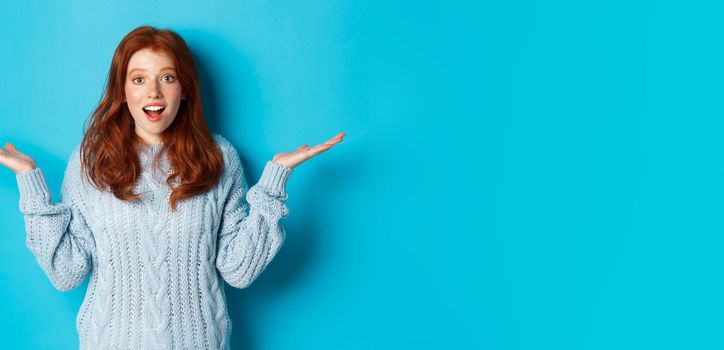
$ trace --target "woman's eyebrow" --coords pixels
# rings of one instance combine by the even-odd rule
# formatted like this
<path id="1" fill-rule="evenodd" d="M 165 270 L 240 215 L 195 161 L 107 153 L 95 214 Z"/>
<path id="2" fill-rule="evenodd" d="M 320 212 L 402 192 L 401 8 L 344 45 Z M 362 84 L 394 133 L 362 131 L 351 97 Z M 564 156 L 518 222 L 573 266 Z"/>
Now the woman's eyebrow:
<path id="1" fill-rule="evenodd" d="M 129 71 L 128 75 L 129 75 L 135 71 L 139 70 L 141 71 L 145 71 L 145 69 L 141 68 L 135 68 L 130 71 Z M 169 70 L 175 70 L 175 68 L 173 67 L 165 67 L 160 70 L 160 71 Z"/>

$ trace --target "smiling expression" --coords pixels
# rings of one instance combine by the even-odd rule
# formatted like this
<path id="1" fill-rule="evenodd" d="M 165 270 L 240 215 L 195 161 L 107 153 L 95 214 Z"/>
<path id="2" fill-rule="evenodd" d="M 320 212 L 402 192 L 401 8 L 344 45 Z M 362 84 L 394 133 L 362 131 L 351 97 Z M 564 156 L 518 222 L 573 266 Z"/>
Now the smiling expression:
<path id="1" fill-rule="evenodd" d="M 135 133 L 148 144 L 157 144 L 161 142 L 161 135 L 175 119 L 180 105 L 180 101 L 186 98 L 177 76 L 173 58 L 164 52 L 147 49 L 142 49 L 135 52 L 129 60 L 124 87 L 125 93 L 125 101 L 135 122 Z M 152 110 L 160 109 L 160 115 Z"/>

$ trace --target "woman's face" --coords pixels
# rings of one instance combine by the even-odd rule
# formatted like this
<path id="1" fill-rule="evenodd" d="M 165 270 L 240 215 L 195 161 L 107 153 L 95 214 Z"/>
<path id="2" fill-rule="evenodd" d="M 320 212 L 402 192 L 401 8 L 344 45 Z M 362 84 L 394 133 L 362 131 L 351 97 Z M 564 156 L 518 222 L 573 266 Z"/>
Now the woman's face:
<path id="1" fill-rule="evenodd" d="M 161 142 L 161 135 L 175 119 L 181 100 L 186 98 L 178 81 L 174 64 L 172 57 L 163 52 L 159 52 L 148 49 L 142 49 L 135 52 L 130 58 L 126 74 L 124 87 L 125 93 L 125 101 L 135 122 L 135 133 L 148 144 L 157 144 Z"/>

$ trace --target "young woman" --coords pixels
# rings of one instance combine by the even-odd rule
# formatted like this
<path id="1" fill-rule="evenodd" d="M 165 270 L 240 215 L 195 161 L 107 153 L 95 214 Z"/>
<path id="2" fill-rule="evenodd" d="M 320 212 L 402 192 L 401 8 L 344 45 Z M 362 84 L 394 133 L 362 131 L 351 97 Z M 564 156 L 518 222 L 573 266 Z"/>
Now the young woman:
<path id="1" fill-rule="evenodd" d="M 32 158 L 6 143 L 6 150 L 0 149 L 0 163 L 15 172 L 20 194 L 20 209 L 24 216 L 28 246 L 54 286 L 63 291 L 76 288 L 92 270 L 87 292 L 77 317 L 77 326 L 81 349 L 228 349 L 232 324 L 228 315 L 222 280 L 237 288 L 248 287 L 273 259 L 285 238 L 285 231 L 278 221 L 287 216 L 285 185 L 294 167 L 343 140 L 344 132 L 313 148 L 305 145 L 293 151 L 277 154 L 265 166 L 259 182 L 249 189 L 237 151 L 223 136 L 209 132 L 202 110 L 198 76 L 194 61 L 184 40 L 172 31 L 142 26 L 125 35 L 114 53 L 104 94 L 97 108 L 89 119 L 83 139 L 70 155 L 61 188 L 61 202 L 54 205 L 42 171 Z"/>

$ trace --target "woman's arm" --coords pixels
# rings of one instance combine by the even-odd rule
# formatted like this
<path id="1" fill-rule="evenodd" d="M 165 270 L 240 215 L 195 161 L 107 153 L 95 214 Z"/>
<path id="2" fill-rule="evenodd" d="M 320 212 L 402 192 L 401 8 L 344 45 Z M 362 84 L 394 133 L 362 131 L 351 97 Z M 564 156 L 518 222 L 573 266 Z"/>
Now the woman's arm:
<path id="1" fill-rule="evenodd" d="M 287 198 L 285 186 L 292 170 L 271 161 L 267 162 L 259 182 L 249 190 L 238 154 L 230 143 L 226 148 L 225 155 L 228 160 L 227 169 L 223 178 L 223 188 L 228 195 L 224 203 L 219 231 L 217 247 L 216 266 L 225 281 L 235 288 L 247 288 L 260 274 L 273 259 L 285 239 L 285 231 L 278 221 L 288 215 L 288 209 L 284 203 Z"/>
<path id="2" fill-rule="evenodd" d="M 19 209 L 23 213 L 27 237 L 26 243 L 41 267 L 57 290 L 66 291 L 75 288 L 82 282 L 90 269 L 95 248 L 93 236 L 82 214 L 87 212 L 81 183 L 78 151 L 77 147 L 69 158 L 61 189 L 61 202 L 54 205 L 42 170 L 38 168 L 16 174 L 16 178 L 20 194 Z"/>

